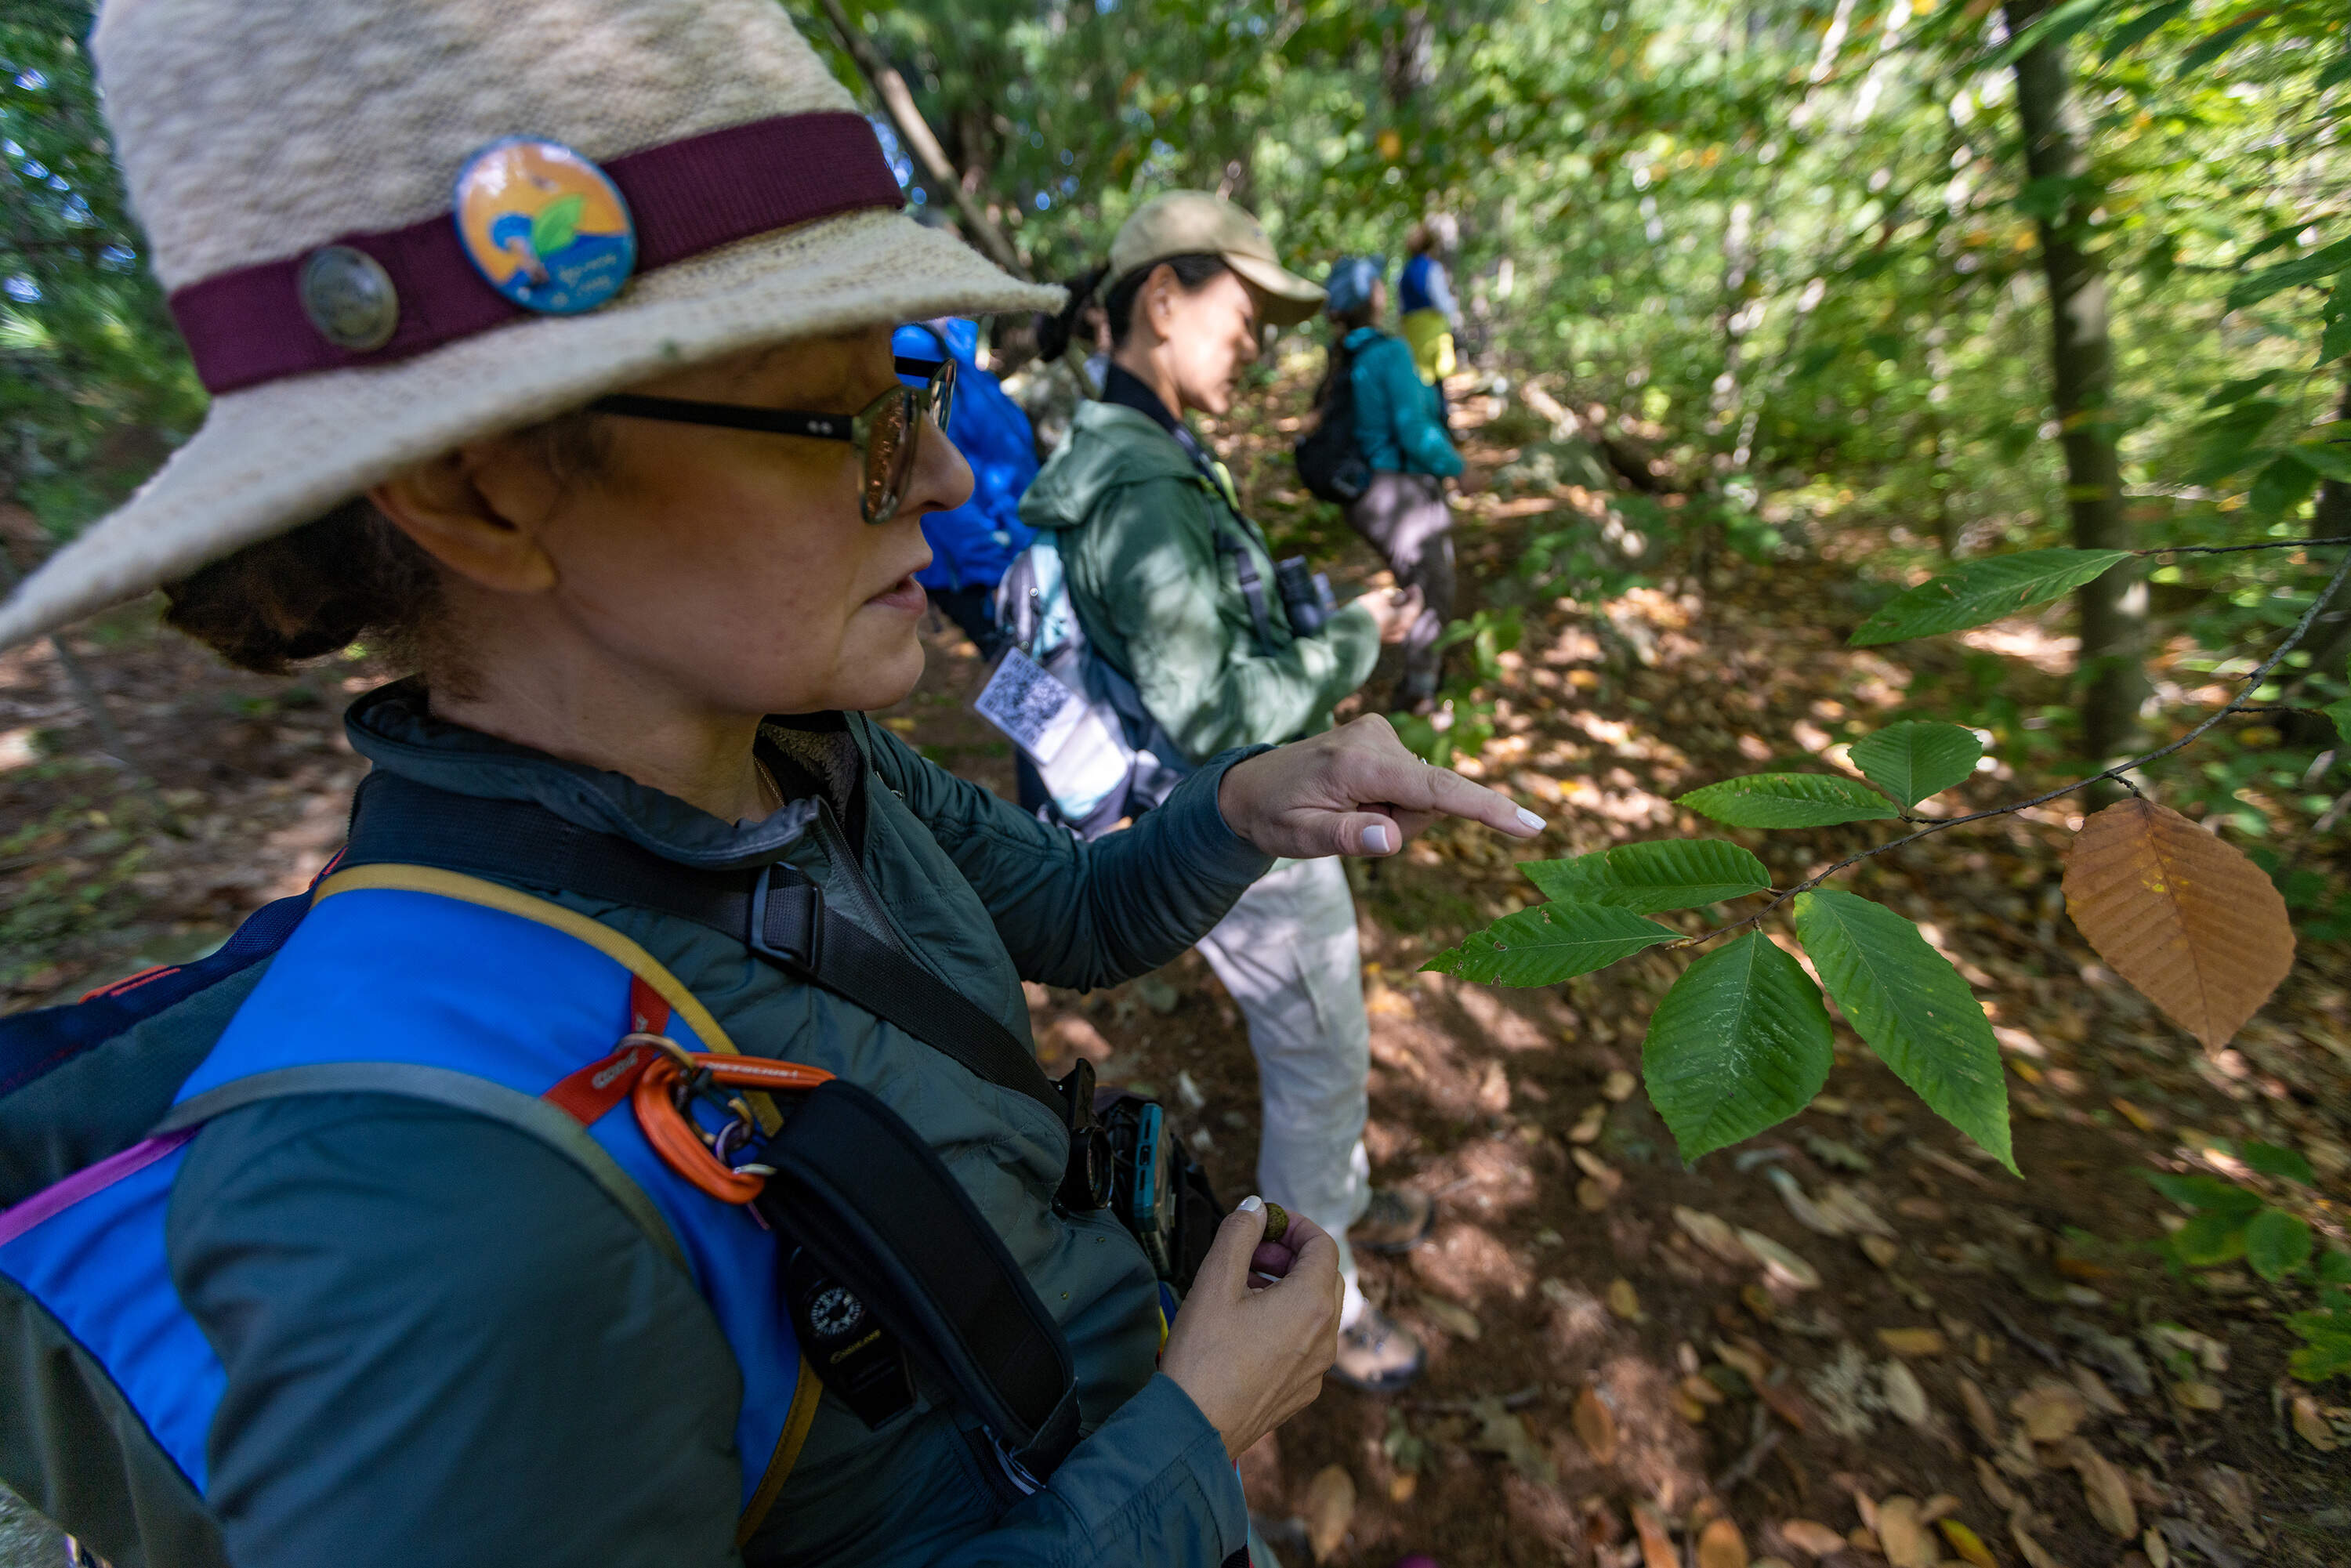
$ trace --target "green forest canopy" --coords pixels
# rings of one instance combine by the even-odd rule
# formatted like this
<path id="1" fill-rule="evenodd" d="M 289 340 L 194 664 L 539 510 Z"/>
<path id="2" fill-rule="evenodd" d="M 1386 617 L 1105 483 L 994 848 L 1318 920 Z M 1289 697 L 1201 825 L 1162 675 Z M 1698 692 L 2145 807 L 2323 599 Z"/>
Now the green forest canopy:
<path id="1" fill-rule="evenodd" d="M 2063 426 L 2089 424 L 2119 449 L 2123 523 L 2138 547 L 2304 534 L 2325 478 L 2351 479 L 2351 455 L 2331 439 L 2351 320 L 2339 106 L 2349 76 L 2340 7 L 2146 0 L 1483 0 L 1366 7 L 1320 0 L 919 0 L 843 14 L 905 78 L 952 162 L 1040 277 L 1075 274 L 1098 257 L 1134 204 L 1172 184 L 1226 190 L 1259 210 L 1288 256 L 1311 267 L 1351 251 L 1397 253 L 1413 220 L 1444 214 L 1460 226 L 1457 275 L 1481 364 L 1580 408 L 1596 403 L 1637 418 L 1723 518 L 1813 546 L 1856 526 L 1888 542 L 1870 569 L 1889 590 L 1930 557 L 2066 541 Z M 90 17 L 82 0 L 25 0 L 0 23 L 0 490 L 61 538 L 111 504 L 202 412 L 110 164 L 80 38 Z M 2053 385 L 2043 246 L 2061 240 L 2080 250 L 2114 336 L 2114 385 L 2086 412 L 2060 410 Z M 2187 626 L 2216 661 L 2303 609 L 2320 577 L 2306 562 L 2234 557 L 2220 596 L 2195 598 Z M 2031 178 L 2020 130 L 2016 64 L 2029 49 L 2061 71 L 2085 154 L 2074 172 Z M 794 10 L 847 81 L 859 74 L 826 10 Z M 912 198 L 934 214 L 950 207 L 917 159 L 900 160 Z M 2311 641 L 2325 682 L 2343 663 L 2325 627 Z"/>

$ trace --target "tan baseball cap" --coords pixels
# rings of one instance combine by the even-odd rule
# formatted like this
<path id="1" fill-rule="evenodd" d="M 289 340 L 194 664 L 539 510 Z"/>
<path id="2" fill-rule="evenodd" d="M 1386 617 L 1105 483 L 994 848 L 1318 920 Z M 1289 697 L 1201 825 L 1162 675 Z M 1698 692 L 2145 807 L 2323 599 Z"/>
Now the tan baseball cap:
<path id="1" fill-rule="evenodd" d="M 1280 267 L 1268 235 L 1256 217 L 1231 202 L 1207 192 L 1177 191 L 1156 196 L 1134 211 L 1119 230 L 1110 249 L 1108 287 L 1113 288 L 1135 271 L 1169 257 L 1190 254 L 1215 254 L 1266 297 L 1265 317 L 1275 326 L 1292 325 L 1313 317 L 1324 303 L 1324 288 Z"/>

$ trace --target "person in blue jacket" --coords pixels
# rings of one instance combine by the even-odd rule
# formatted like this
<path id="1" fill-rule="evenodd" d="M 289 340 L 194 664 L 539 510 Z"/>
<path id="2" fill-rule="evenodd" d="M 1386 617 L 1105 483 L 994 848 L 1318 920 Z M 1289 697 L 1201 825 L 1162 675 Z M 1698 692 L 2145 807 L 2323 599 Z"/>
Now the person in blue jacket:
<path id="1" fill-rule="evenodd" d="M 934 364 L 951 355 L 959 367 L 953 441 L 972 470 L 974 485 L 970 499 L 960 507 L 925 516 L 922 526 L 934 559 L 916 578 L 932 602 L 970 637 L 984 659 L 993 659 L 1003 642 L 991 608 L 994 591 L 1008 567 L 1035 536 L 1018 517 L 1019 502 L 1040 469 L 1029 420 L 1017 402 L 977 362 L 977 324 L 969 319 L 946 318 L 899 327 L 893 335 L 893 350 L 900 360 Z M 918 383 L 923 377 L 902 371 L 902 378 Z"/>
<path id="2" fill-rule="evenodd" d="M 1408 345 L 1374 326 L 1385 310 L 1387 290 L 1381 264 L 1372 257 L 1350 257 L 1335 266 L 1328 284 L 1326 313 L 1349 367 L 1358 448 L 1373 475 L 1367 489 L 1346 508 L 1349 524 L 1388 559 L 1399 589 L 1419 588 L 1425 608 L 1404 642 L 1405 671 L 1393 706 L 1423 711 L 1433 703 L 1440 677 L 1439 637 L 1451 614 L 1456 591 L 1450 510 L 1443 480 L 1461 474 L 1464 464 L 1445 426 L 1441 390 L 1422 380 Z"/>
<path id="3" fill-rule="evenodd" d="M 1447 270 L 1437 251 L 1450 248 L 1446 236 L 1451 225 L 1445 220 L 1415 225 L 1406 240 L 1407 259 L 1400 276 L 1402 327 L 1422 379 L 1439 388 L 1457 368 L 1455 335 L 1462 315 L 1451 287 Z"/>

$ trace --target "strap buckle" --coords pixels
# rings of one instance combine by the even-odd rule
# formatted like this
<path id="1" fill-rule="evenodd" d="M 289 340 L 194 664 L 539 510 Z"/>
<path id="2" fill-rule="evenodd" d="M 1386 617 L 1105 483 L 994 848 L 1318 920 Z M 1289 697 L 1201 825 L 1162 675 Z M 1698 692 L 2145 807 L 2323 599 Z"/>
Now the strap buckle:
<path id="1" fill-rule="evenodd" d="M 753 952 L 809 974 L 820 970 L 823 903 L 821 889 L 773 862 L 758 870 L 751 890 L 748 925 L 744 940 Z"/>

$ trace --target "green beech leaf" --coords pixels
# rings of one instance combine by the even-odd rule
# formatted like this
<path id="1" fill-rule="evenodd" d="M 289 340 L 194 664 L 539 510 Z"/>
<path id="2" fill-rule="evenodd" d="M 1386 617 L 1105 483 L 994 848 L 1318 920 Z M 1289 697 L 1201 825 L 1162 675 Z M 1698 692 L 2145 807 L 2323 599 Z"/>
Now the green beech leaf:
<path id="1" fill-rule="evenodd" d="M 2015 1173 L 2001 1062 L 1991 1026 L 1964 978 L 1931 947 L 1910 921 L 1867 899 L 1837 891 L 1813 891 L 1794 900 L 1793 924 L 1823 983 L 1863 1040 L 1933 1110 Z"/>
<path id="2" fill-rule="evenodd" d="M 2305 1157 L 2294 1149 L 2258 1140 L 2247 1140 L 2241 1148 L 2241 1157 L 2250 1168 L 2261 1174 L 2292 1181 L 2306 1186 L 2315 1185 L 2314 1174 Z"/>
<path id="3" fill-rule="evenodd" d="M 1762 863 L 1749 851 L 1718 839 L 1661 841 L 1635 843 L 1566 860 L 1521 863 L 1520 868 L 1546 896 L 1556 901 L 1613 906 L 1641 913 L 1697 907 L 1769 889 L 1771 882 Z"/>
<path id="4" fill-rule="evenodd" d="M 2105 7 L 2107 0 L 2069 0 L 2042 14 L 1988 57 L 1980 69 L 2004 68 L 2028 51 L 2043 44 L 2059 45 L 2092 23 Z"/>
<path id="5" fill-rule="evenodd" d="M 1467 937 L 1458 946 L 1438 953 L 1420 967 L 1450 974 L 1476 983 L 1517 986 L 1546 985 L 1595 971 L 1646 947 L 1680 937 L 1680 933 L 1627 910 L 1604 905 L 1553 903 L 1519 911 Z"/>
<path id="6" fill-rule="evenodd" d="M 2243 308 L 2285 288 L 2323 281 L 2351 267 L 2351 240 L 2341 240 L 2294 259 L 2271 266 L 2241 279 L 2232 288 L 2225 304 L 2230 310 Z"/>
<path id="7" fill-rule="evenodd" d="M 2315 1271 L 2317 1279 L 2324 1284 L 2351 1284 L 2351 1254 L 2336 1249 L 2330 1249 L 2321 1256 Z"/>
<path id="8" fill-rule="evenodd" d="M 2129 557 L 2128 551 L 2051 549 L 1991 557 L 1970 563 L 1910 590 L 1885 604 L 1851 635 L 1851 646 L 1869 646 L 1965 629 L 2006 617 L 2055 598 L 2091 580 Z"/>
<path id="9" fill-rule="evenodd" d="M 2309 1226 L 2299 1218 L 2273 1207 L 2263 1209 L 2247 1224 L 2244 1236 L 2246 1262 L 2262 1279 L 2274 1283 L 2307 1262 L 2313 1249 L 2313 1237 Z"/>
<path id="10" fill-rule="evenodd" d="M 2261 1197 L 2251 1190 L 2201 1173 L 2181 1176 L 2152 1172 L 2142 1174 L 2157 1190 L 2178 1205 L 2192 1210 L 2231 1216 L 2241 1220 L 2262 1207 Z"/>
<path id="11" fill-rule="evenodd" d="M 1677 803 L 1731 826 L 1756 828 L 1802 828 L 1898 817 L 1898 812 L 1886 797 L 1859 781 L 1836 775 L 1771 774 L 1739 778 L 1707 786 L 1679 797 Z"/>
<path id="12" fill-rule="evenodd" d="M 1751 929 L 1747 935 L 1694 962 L 1656 1006 L 1642 1049 L 1646 1090 L 1687 1162 L 1747 1137 L 1802 1110 L 1825 1083 L 1833 1059 L 1831 1023 L 1818 991 L 1797 961 Z"/>
<path id="13" fill-rule="evenodd" d="M 2288 1370 L 2299 1380 L 2314 1383 L 2351 1370 L 2351 1316 L 2327 1312 L 2297 1312 L 2287 1319 L 2290 1328 L 2305 1343 L 2290 1356 Z"/>
<path id="14" fill-rule="evenodd" d="M 2334 722 L 2339 740 L 2346 747 L 2351 747 L 2351 698 L 2346 698 L 2326 706 L 2323 710 Z"/>
<path id="15" fill-rule="evenodd" d="M 1908 721 L 1877 731 L 1852 744 L 1849 758 L 1870 781 L 1893 795 L 1906 809 L 1969 778 L 1984 749 L 1972 730 L 1950 724 Z"/>
<path id="16" fill-rule="evenodd" d="M 2257 475 L 2248 493 L 2248 508 L 2256 518 L 2278 519 L 2300 506 L 2309 496 L 2320 477 L 2316 470 L 2289 455 L 2273 457 Z"/>
<path id="17" fill-rule="evenodd" d="M 2266 9 L 2261 9 L 2214 32 L 2183 56 L 2177 68 L 2175 78 L 2183 78 L 2227 53 L 2252 28 L 2270 14 Z"/>
<path id="18" fill-rule="evenodd" d="M 2351 449 L 2337 442 L 2312 441 L 2300 443 L 2284 449 L 2283 455 L 2325 477 L 2341 482 L 2351 481 Z"/>
<path id="19" fill-rule="evenodd" d="M 534 253 L 543 259 L 560 251 L 571 243 L 578 231 L 579 221 L 584 211 L 585 197 L 576 193 L 558 198 L 537 214 L 532 223 L 531 244 Z"/>
<path id="20" fill-rule="evenodd" d="M 2145 39 L 2164 25 L 2189 9 L 2190 0 L 2168 0 L 2163 4 L 2153 5 L 2116 30 L 2107 42 L 2101 57 L 2109 62 Z"/>
<path id="21" fill-rule="evenodd" d="M 2182 1263 L 2192 1268 L 2210 1268 L 2231 1262 L 2244 1255 L 2247 1221 L 2242 1216 L 2206 1212 L 2192 1218 L 2168 1238 L 2170 1250 Z"/>
<path id="22" fill-rule="evenodd" d="M 2351 350 L 2351 272 L 2338 277 L 2323 311 L 2324 328 L 2318 360 L 2319 364 L 2328 363 Z"/>

